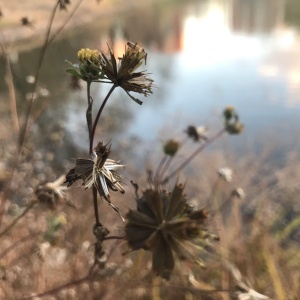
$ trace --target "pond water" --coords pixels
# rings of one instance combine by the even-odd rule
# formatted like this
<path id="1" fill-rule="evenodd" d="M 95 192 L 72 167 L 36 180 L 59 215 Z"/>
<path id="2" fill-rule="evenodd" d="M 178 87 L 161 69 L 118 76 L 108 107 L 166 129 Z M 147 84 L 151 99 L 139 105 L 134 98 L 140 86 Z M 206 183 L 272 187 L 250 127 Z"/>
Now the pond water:
<path id="1" fill-rule="evenodd" d="M 51 94 L 48 98 L 39 100 L 36 107 L 48 107 L 41 114 L 34 132 L 40 145 L 56 148 L 48 137 L 58 128 L 64 128 L 65 134 L 64 149 L 72 154 L 75 148 L 87 150 L 85 111 L 86 107 L 85 90 L 75 92 L 70 90 L 64 60 L 76 61 L 77 50 L 84 47 L 95 48 L 106 48 L 105 41 L 110 40 L 116 52 L 121 54 L 128 39 L 142 44 L 148 53 L 147 64 L 144 68 L 151 73 L 157 87 L 151 96 L 143 99 L 143 106 L 139 106 L 128 98 L 123 91 L 117 90 L 111 98 L 103 116 L 105 125 L 97 130 L 97 139 L 110 140 L 113 132 L 113 144 L 128 143 L 128 148 L 133 148 L 134 141 L 149 145 L 154 141 L 181 133 L 186 126 L 192 124 L 209 126 L 212 134 L 222 126 L 221 112 L 228 103 L 235 106 L 245 127 L 245 133 L 239 137 L 232 138 L 232 147 L 244 152 L 260 149 L 260 144 L 271 142 L 281 154 L 292 148 L 297 144 L 300 122 L 300 37 L 294 20 L 297 1 L 246 0 L 195 0 L 193 1 L 158 1 L 142 8 L 136 8 L 100 19 L 95 23 L 75 31 L 66 33 L 49 48 L 42 71 L 40 85 L 47 88 Z M 29 85 L 24 78 L 34 73 L 35 62 L 39 49 L 33 49 L 19 54 L 18 62 L 13 65 L 13 69 L 19 102 L 19 110 L 23 107 Z M 93 85 L 92 94 L 97 108 L 110 87 Z M 1 79 L 0 87 L 3 92 L 5 87 Z M 291 15 L 291 4 L 295 9 Z"/>

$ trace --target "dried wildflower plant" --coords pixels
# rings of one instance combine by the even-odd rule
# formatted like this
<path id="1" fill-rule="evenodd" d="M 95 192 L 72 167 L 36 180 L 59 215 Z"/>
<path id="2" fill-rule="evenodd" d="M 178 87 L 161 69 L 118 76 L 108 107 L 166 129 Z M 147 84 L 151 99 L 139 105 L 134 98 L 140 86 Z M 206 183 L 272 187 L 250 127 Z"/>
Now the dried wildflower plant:
<path id="1" fill-rule="evenodd" d="M 111 47 L 108 44 L 108 52 L 88 49 L 81 49 L 78 53 L 79 64 L 73 64 L 66 60 L 69 66 L 67 72 L 87 82 L 99 82 L 112 83 L 114 87 L 122 87 L 132 100 L 142 105 L 142 101 L 132 96 L 129 92 L 133 92 L 144 95 L 145 97 L 152 93 L 153 84 L 153 80 L 147 76 L 150 75 L 144 71 L 136 71 L 145 61 L 146 64 L 147 54 L 144 49 L 135 43 L 127 42 L 123 56 L 119 58 L 116 57 Z"/>
<path id="2" fill-rule="evenodd" d="M 82 180 L 82 186 L 86 189 L 90 188 L 94 185 L 96 187 L 100 196 L 104 198 L 113 209 L 119 213 L 119 209 L 111 203 L 109 190 L 118 191 L 123 194 L 125 192 L 123 188 L 121 183 L 122 181 L 121 177 L 116 170 L 125 168 L 125 166 L 120 164 L 120 162 L 108 158 L 110 153 L 110 145 L 104 145 L 100 141 L 95 148 L 89 159 L 84 159 L 80 158 L 76 159 L 76 166 L 69 171 L 66 176 L 66 183 L 70 186 L 76 181 L 80 179 Z"/>
<path id="3" fill-rule="evenodd" d="M 191 125 L 190 126 L 189 125 L 185 131 L 185 132 L 189 138 L 191 138 L 194 142 L 207 141 L 207 135 L 206 137 L 207 129 L 205 126 L 200 126 L 198 127 Z"/>
<path id="4" fill-rule="evenodd" d="M 127 222 L 125 227 L 126 239 L 130 250 L 135 250 L 144 249 L 152 252 L 152 269 L 158 275 L 168 280 L 175 266 L 175 254 L 178 260 L 188 260 L 204 267 L 204 262 L 200 259 L 199 253 L 204 252 L 209 240 L 217 238 L 208 232 L 205 223 L 209 213 L 203 209 L 199 210 L 195 210 L 188 205 L 186 197 L 183 192 L 185 187 L 180 184 L 176 184 L 171 192 L 167 192 L 158 188 L 144 190 L 142 197 L 137 199 L 137 210 L 130 210 L 126 216 Z"/>
<path id="5" fill-rule="evenodd" d="M 152 268 L 154 273 L 164 278 L 169 279 L 177 261 L 187 260 L 204 267 L 204 262 L 201 257 L 211 245 L 210 241 L 219 239 L 214 235 L 208 232 L 207 224 L 208 212 L 203 209 L 194 210 L 188 203 L 184 190 L 184 186 L 176 182 L 172 191 L 168 192 L 162 188 L 164 184 L 176 176 L 205 148 L 226 132 L 230 134 L 237 134 L 242 132 L 243 127 L 233 106 L 226 108 L 223 114 L 225 127 L 212 137 L 208 137 L 206 127 L 189 126 L 185 132 L 189 138 L 198 143 L 196 150 L 170 173 L 170 167 L 185 143 L 173 138 L 168 139 L 162 148 L 164 155 L 156 170 L 149 178 L 150 188 L 145 189 L 141 197 L 138 194 L 138 185 L 135 183 L 137 208 L 129 211 L 126 215 L 125 236 L 115 237 L 109 236 L 109 230 L 100 222 L 98 213 L 97 194 L 108 202 L 111 207 L 120 214 L 119 209 L 110 202 L 110 190 L 124 194 L 121 177 L 117 171 L 125 167 L 118 161 L 109 159 L 110 151 L 110 145 L 104 145 L 102 141 L 94 148 L 93 143 L 96 129 L 103 110 L 109 98 L 116 87 L 121 87 L 138 105 L 143 103 L 131 95 L 132 92 L 140 94 L 146 97 L 152 94 L 153 81 L 145 71 L 137 71 L 144 62 L 146 64 L 147 54 L 143 48 L 129 41 L 125 46 L 125 53 L 120 57 L 116 57 L 112 48 L 108 45 L 107 52 L 85 48 L 78 52 L 78 65 L 68 62 L 69 66 L 67 70 L 74 78 L 81 79 L 87 82 L 87 108 L 86 115 L 88 128 L 90 157 L 87 159 L 77 158 L 75 167 L 67 173 L 65 182 L 70 186 L 78 180 L 82 180 L 82 186 L 86 189 L 93 188 L 94 209 L 96 221 L 93 232 L 96 238 L 95 249 L 95 262 L 101 267 L 107 261 L 103 244 L 104 240 L 114 238 L 124 238 L 128 246 L 128 252 L 142 249 L 152 252 Z M 95 103 L 90 93 L 91 83 L 111 83 L 112 85 L 94 118 L 92 107 Z M 230 176 L 222 173 L 220 177 Z"/>
<path id="6" fill-rule="evenodd" d="M 227 132 L 228 133 L 234 135 L 242 133 L 244 129 L 244 125 L 240 122 L 238 114 L 236 112 L 235 108 L 232 106 L 227 106 L 223 112 L 223 115 L 225 120 L 224 125 L 225 125 L 225 129 Z"/>
<path id="7" fill-rule="evenodd" d="M 78 56 L 79 64 L 74 64 L 66 60 L 66 63 L 70 66 L 67 70 L 67 72 L 76 77 L 88 82 L 92 82 L 97 81 L 103 79 L 103 76 L 101 70 L 99 66 L 99 58 L 100 52 L 96 49 L 82 48 L 84 49 L 79 50 L 77 56 Z"/>
<path id="8" fill-rule="evenodd" d="M 74 205 L 68 198 L 66 193 L 67 187 L 63 185 L 65 178 L 64 174 L 58 178 L 58 179 L 53 182 L 48 182 L 43 184 L 39 184 L 36 188 L 35 190 L 35 194 L 37 198 L 40 203 L 45 203 L 51 208 L 55 208 L 59 201 L 65 200 L 69 205 L 74 206 Z"/>
<path id="9" fill-rule="evenodd" d="M 108 53 L 101 52 L 99 61 L 103 72 L 104 76 L 114 84 L 124 89 L 124 90 L 130 97 L 132 99 L 139 104 L 143 103 L 128 93 L 131 92 L 135 92 L 147 96 L 152 93 L 153 80 L 147 76 L 148 74 L 143 71 L 137 72 L 136 71 L 142 64 L 144 62 L 146 63 L 147 54 L 144 49 L 137 45 L 131 42 L 128 42 L 125 48 L 125 54 L 120 58 L 118 58 L 118 62 L 111 47 L 108 44 Z"/>
<path id="10" fill-rule="evenodd" d="M 89 140 L 89 151 L 90 157 L 87 159 L 77 158 L 75 167 L 67 173 L 65 182 L 70 186 L 79 179 L 82 180 L 82 186 L 86 189 L 92 188 L 94 205 L 95 221 L 94 228 L 101 228 L 101 230 L 92 230 L 96 238 L 95 249 L 95 262 L 101 267 L 100 261 L 104 255 L 102 243 L 110 231 L 100 222 L 98 208 L 97 192 L 122 218 L 120 211 L 110 200 L 110 194 L 109 190 L 118 191 L 123 194 L 125 192 L 122 186 L 122 180 L 117 171 L 125 167 L 120 162 L 108 158 L 110 153 L 110 145 L 105 145 L 101 142 L 94 148 L 93 144 L 98 123 L 104 108 L 109 98 L 116 87 L 122 87 L 131 98 L 139 104 L 143 103 L 128 93 L 133 92 L 147 96 L 152 93 L 153 80 L 147 77 L 148 74 L 143 71 L 138 72 L 137 69 L 146 61 L 147 55 L 144 49 L 134 43 L 128 42 L 125 47 L 125 54 L 120 58 L 116 58 L 112 49 L 108 45 L 108 53 L 94 49 L 85 48 L 78 51 L 78 57 L 79 63 L 76 64 L 66 61 L 69 65 L 67 72 L 71 74 L 74 85 L 77 89 L 78 83 L 74 79 L 81 79 L 87 82 L 87 105 L 86 116 Z M 113 84 L 106 96 L 103 100 L 95 117 L 93 115 L 93 106 L 95 102 L 91 95 L 90 87 L 92 83 L 108 83 Z M 101 232 L 106 234 L 99 234 L 96 232 Z"/>

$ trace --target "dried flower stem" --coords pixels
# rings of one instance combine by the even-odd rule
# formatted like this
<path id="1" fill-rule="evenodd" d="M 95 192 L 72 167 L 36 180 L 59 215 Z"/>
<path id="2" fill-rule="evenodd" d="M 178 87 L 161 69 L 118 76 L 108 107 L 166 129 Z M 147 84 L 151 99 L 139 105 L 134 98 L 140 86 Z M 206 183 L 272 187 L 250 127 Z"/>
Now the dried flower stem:
<path id="1" fill-rule="evenodd" d="M 174 158 L 174 156 L 170 156 L 169 158 L 168 156 L 168 159 L 166 163 L 163 167 L 161 173 L 160 172 L 159 177 L 162 177 L 166 171 L 167 171 L 170 166 L 170 165 Z"/>
<path id="2" fill-rule="evenodd" d="M 219 188 L 220 183 L 221 181 L 219 176 L 218 176 L 211 189 L 211 191 L 207 199 L 205 207 L 209 207 L 207 206 L 212 205 L 213 199 L 214 199 L 217 192 Z M 219 208 L 220 211 L 222 207 L 223 207 L 224 203 L 228 203 L 225 201 Z"/>
<path id="3" fill-rule="evenodd" d="M 37 298 L 41 298 L 47 296 L 56 294 L 61 291 L 72 287 L 75 287 L 88 281 L 93 281 L 89 273 L 88 275 L 78 279 L 77 280 L 73 280 L 62 285 L 54 288 L 50 290 L 46 291 L 43 292 L 39 294 L 35 294 L 27 297 L 19 298 L 19 300 L 29 300 Z"/>
<path id="4" fill-rule="evenodd" d="M 78 2 L 68 17 L 65 21 L 61 26 L 61 27 L 56 30 L 56 32 L 54 32 L 49 40 L 48 45 L 52 43 L 60 32 L 61 32 L 72 18 L 76 12 L 83 0 L 79 0 Z"/>
<path id="5" fill-rule="evenodd" d="M 92 189 L 93 193 L 94 207 L 95 216 L 96 224 L 96 226 L 100 226 L 101 224 L 99 220 L 98 204 L 97 199 L 97 189 L 94 185 L 93 187 L 93 191 Z"/>
<path id="6" fill-rule="evenodd" d="M 6 70 L 5 75 L 5 79 L 8 89 L 8 90 L 10 105 L 11 112 L 13 124 L 16 134 L 17 136 L 19 133 L 19 124 L 16 100 L 15 88 L 13 78 L 9 56 L 2 42 L 0 40 L 0 44 L 4 57 L 5 68 Z"/>
<path id="7" fill-rule="evenodd" d="M 89 153 L 92 153 L 93 149 L 92 134 L 92 123 L 93 125 L 92 116 L 92 107 L 93 101 L 91 97 L 90 90 L 91 86 L 91 82 L 89 81 L 87 81 L 87 97 L 88 103 L 87 116 L 86 114 L 88 128 L 89 134 L 89 138 L 90 144 L 89 149 Z M 99 218 L 98 204 L 97 197 L 97 189 L 94 185 L 92 190 L 93 196 L 94 211 L 96 226 L 100 226 L 101 224 Z"/>
<path id="8" fill-rule="evenodd" d="M 164 184 L 168 182 L 169 180 L 175 176 L 184 168 L 201 152 L 209 145 L 213 143 L 215 141 L 227 131 L 225 130 L 227 129 L 223 128 L 212 137 L 205 142 L 205 144 L 199 145 L 201 146 L 197 149 L 180 165 L 171 173 L 163 179 L 161 183 Z"/>
<path id="9" fill-rule="evenodd" d="M 93 147 L 93 143 L 96 129 L 97 125 L 98 122 L 107 101 L 114 90 L 117 86 L 115 83 L 111 88 L 104 100 L 96 116 L 92 129 L 91 133 L 90 146 L 90 154 L 92 151 Z"/>
<path id="10" fill-rule="evenodd" d="M 27 108 L 27 114 L 26 112 L 25 122 L 21 130 L 19 135 L 18 152 L 20 153 L 23 146 L 26 134 L 33 105 L 35 98 L 34 93 L 36 89 L 39 76 L 41 68 L 47 48 L 49 44 L 49 39 L 51 30 L 56 12 L 59 5 L 59 1 L 58 0 L 53 8 L 50 18 L 47 30 L 44 43 L 41 50 L 35 76 L 35 81 L 32 88 L 32 96 L 30 100 L 29 104 Z"/>
<path id="11" fill-rule="evenodd" d="M 106 240 L 111 240 L 115 239 L 116 240 L 120 240 L 124 239 L 124 236 L 107 236 L 109 237 L 105 237 L 104 236 L 103 241 Z"/>
<path id="12" fill-rule="evenodd" d="M 87 90 L 88 106 L 87 117 L 87 121 L 89 132 L 89 138 L 90 142 L 89 149 L 89 153 L 92 153 L 93 149 L 93 145 L 95 133 L 97 125 L 98 122 L 106 103 L 116 86 L 117 85 L 113 85 L 107 95 L 103 101 L 99 110 L 96 116 L 94 123 L 93 124 L 92 117 L 92 107 L 93 101 L 91 97 L 90 92 L 91 82 L 87 81 Z M 101 225 L 99 218 L 98 206 L 97 195 L 97 189 L 94 185 L 93 188 L 93 193 L 94 211 L 95 215 L 96 225 Z"/>
<path id="13" fill-rule="evenodd" d="M 160 161 L 156 171 L 155 174 L 154 178 L 158 179 L 156 180 L 159 181 L 159 176 L 162 168 L 166 162 L 167 160 L 167 155 L 165 155 Z"/>

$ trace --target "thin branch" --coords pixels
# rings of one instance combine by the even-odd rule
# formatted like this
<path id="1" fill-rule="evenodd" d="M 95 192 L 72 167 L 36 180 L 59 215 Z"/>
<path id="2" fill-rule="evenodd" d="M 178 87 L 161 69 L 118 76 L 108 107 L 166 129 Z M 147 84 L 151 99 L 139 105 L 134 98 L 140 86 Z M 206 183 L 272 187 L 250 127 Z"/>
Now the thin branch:
<path id="1" fill-rule="evenodd" d="M 114 90 L 114 89 L 118 86 L 114 84 L 111 88 L 104 100 L 98 112 L 95 120 L 93 126 L 91 134 L 90 145 L 90 152 L 92 152 L 93 147 L 93 143 L 96 129 L 97 125 L 98 122 L 104 108 L 107 101 Z"/>
<path id="2" fill-rule="evenodd" d="M 5 204 L 7 200 L 8 195 L 11 181 L 13 177 L 20 158 L 21 152 L 25 139 L 27 128 L 28 126 L 34 100 L 34 93 L 36 89 L 40 71 L 41 67 L 45 54 L 48 44 L 51 29 L 56 11 L 59 5 L 59 1 L 57 1 L 52 11 L 48 26 L 44 44 L 41 50 L 40 56 L 35 76 L 35 81 L 33 85 L 32 92 L 32 97 L 29 103 L 23 126 L 19 131 L 18 151 L 16 159 L 14 161 L 14 165 L 12 168 L 11 176 L 7 182 L 0 197 L 1 202 L 0 207 L 0 226 L 1 226 Z"/>
<path id="3" fill-rule="evenodd" d="M 161 171 L 161 170 L 165 163 L 167 159 L 167 158 L 166 154 L 165 157 L 164 155 L 160 161 L 155 173 L 154 177 L 158 182 L 159 180 L 159 175 Z"/>
<path id="4" fill-rule="evenodd" d="M 221 136 L 226 132 L 226 129 L 224 128 L 214 135 L 214 136 L 207 140 L 205 144 L 203 144 L 197 149 L 180 165 L 171 173 L 163 179 L 161 183 L 164 184 L 168 182 L 169 180 L 175 176 L 184 168 L 201 152 L 209 145 L 219 138 Z"/>
<path id="5" fill-rule="evenodd" d="M 94 210 L 95 216 L 96 226 L 102 225 L 101 224 L 99 220 L 98 204 L 97 197 L 97 189 L 94 184 L 93 187 L 93 196 Z"/>
<path id="6" fill-rule="evenodd" d="M 52 43 L 60 32 L 61 32 L 72 18 L 76 12 L 83 0 L 79 0 L 78 2 L 72 11 L 69 16 L 65 21 L 60 28 L 59 28 L 54 32 L 49 40 L 48 45 Z"/>
<path id="7" fill-rule="evenodd" d="M 116 240 L 120 240 L 124 239 L 124 236 L 107 236 L 109 237 L 105 237 L 104 236 L 103 241 L 107 240 L 111 240 L 115 239 Z"/>
<path id="8" fill-rule="evenodd" d="M 23 212 L 23 213 L 14 219 L 0 234 L 0 238 L 13 228 L 27 213 L 31 210 L 36 203 L 35 201 L 31 201 L 33 202 L 29 205 L 27 207 Z"/>
<path id="9" fill-rule="evenodd" d="M 89 275 L 88 275 L 86 276 L 85 276 L 76 280 L 71 281 L 62 285 L 49 290 L 45 291 L 41 293 L 32 295 L 27 297 L 19 298 L 19 300 L 28 300 L 36 298 L 40 298 L 58 293 L 59 292 L 62 290 L 70 288 L 74 286 L 77 286 L 87 281 L 90 281 L 91 279 Z"/>
<path id="10" fill-rule="evenodd" d="M 46 296 L 55 294 L 62 290 L 67 289 L 71 287 L 79 285 L 87 281 L 92 281 L 96 280 L 93 277 L 95 268 L 97 265 L 95 262 L 90 268 L 86 276 L 83 277 L 75 280 L 73 280 L 57 287 L 55 287 L 52 289 L 36 294 L 18 299 L 19 300 L 29 300 L 33 299 L 37 297 L 37 298 L 41 297 L 41 298 Z"/>
<path id="11" fill-rule="evenodd" d="M 17 108 L 16 102 L 16 98 L 14 82 L 11 67 L 9 56 L 2 42 L 0 40 L 0 45 L 4 56 L 6 72 L 5 73 L 5 79 L 8 89 L 9 98 L 13 124 L 15 130 L 16 136 L 19 134 L 19 124 Z"/>
<path id="12" fill-rule="evenodd" d="M 34 94 L 34 93 L 36 89 L 42 64 L 47 48 L 49 44 L 49 39 L 51 30 L 56 12 L 59 5 L 59 1 L 57 1 L 52 11 L 49 22 L 46 34 L 44 43 L 41 49 L 40 55 L 37 68 L 36 71 L 35 77 L 35 81 L 32 88 L 32 96 L 28 106 L 27 111 L 25 118 L 24 124 L 20 132 L 19 136 L 18 153 L 20 153 L 23 146 L 26 134 L 33 105 L 35 99 Z"/>
<path id="13" fill-rule="evenodd" d="M 17 241 L 13 244 L 0 253 L 0 259 L 1 259 L 7 255 L 10 252 L 23 243 L 38 236 L 42 233 L 44 232 L 40 231 L 39 232 L 33 233 L 28 235 Z"/>

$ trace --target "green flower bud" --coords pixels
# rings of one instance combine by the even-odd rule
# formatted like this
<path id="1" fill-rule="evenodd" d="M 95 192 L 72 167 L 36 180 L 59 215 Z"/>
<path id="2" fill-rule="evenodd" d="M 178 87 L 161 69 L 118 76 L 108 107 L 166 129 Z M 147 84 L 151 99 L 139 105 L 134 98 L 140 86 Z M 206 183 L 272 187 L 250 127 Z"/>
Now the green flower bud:
<path id="1" fill-rule="evenodd" d="M 226 121 L 228 121 L 233 117 L 236 115 L 235 108 L 232 106 L 228 106 L 224 109 L 223 114 L 224 116 Z"/>
<path id="2" fill-rule="evenodd" d="M 180 146 L 180 143 L 177 141 L 173 139 L 169 140 L 165 143 L 165 144 L 163 148 L 165 154 L 169 156 L 174 156 L 177 152 Z"/>
<path id="3" fill-rule="evenodd" d="M 244 129 L 244 125 L 241 122 L 237 121 L 233 123 L 227 123 L 225 127 L 226 131 L 230 134 L 238 134 L 242 133 Z"/>

